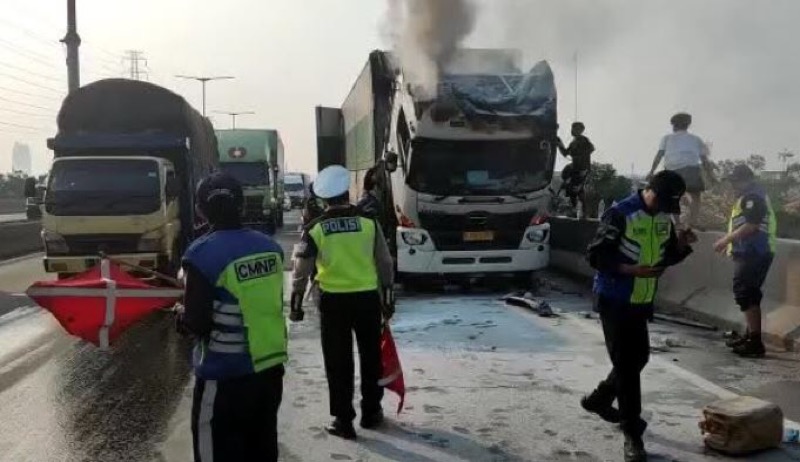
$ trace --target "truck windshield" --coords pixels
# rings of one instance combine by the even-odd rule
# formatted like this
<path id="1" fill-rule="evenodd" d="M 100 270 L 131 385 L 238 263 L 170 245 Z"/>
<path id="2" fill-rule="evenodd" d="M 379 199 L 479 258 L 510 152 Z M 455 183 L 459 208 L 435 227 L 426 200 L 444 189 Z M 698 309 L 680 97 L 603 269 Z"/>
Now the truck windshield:
<path id="1" fill-rule="evenodd" d="M 220 169 L 236 178 L 244 187 L 262 186 L 269 186 L 269 180 L 267 166 L 265 163 L 220 163 Z"/>
<path id="2" fill-rule="evenodd" d="M 57 216 L 120 216 L 149 214 L 158 211 L 161 206 L 161 186 L 158 163 L 151 160 L 95 159 L 75 159 L 55 162 L 49 178 L 49 186 L 46 193 L 45 207 L 48 213 Z"/>
<path id="3" fill-rule="evenodd" d="M 553 161 L 551 153 L 540 149 L 538 144 L 532 140 L 496 140 L 486 141 L 466 140 L 462 141 L 425 139 L 420 138 L 413 141 L 408 180 L 409 186 L 418 192 L 441 195 L 506 195 L 521 194 L 540 190 L 548 185 L 552 177 Z"/>

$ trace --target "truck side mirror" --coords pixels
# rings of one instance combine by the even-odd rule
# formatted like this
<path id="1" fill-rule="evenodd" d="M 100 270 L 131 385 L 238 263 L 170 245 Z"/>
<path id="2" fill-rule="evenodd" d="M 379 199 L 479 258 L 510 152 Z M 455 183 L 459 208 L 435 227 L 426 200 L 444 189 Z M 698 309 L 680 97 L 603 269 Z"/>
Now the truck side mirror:
<path id="1" fill-rule="evenodd" d="M 26 198 L 37 197 L 36 183 L 36 179 L 31 177 L 25 179 L 24 188 L 24 194 Z"/>
<path id="2" fill-rule="evenodd" d="M 180 191 L 180 187 L 177 178 L 173 176 L 174 177 L 168 177 L 165 187 L 165 192 L 166 198 L 170 201 L 178 197 Z"/>
<path id="3" fill-rule="evenodd" d="M 398 154 L 391 151 L 385 153 L 384 159 L 385 165 L 386 170 L 390 172 L 395 172 L 398 167 Z"/>

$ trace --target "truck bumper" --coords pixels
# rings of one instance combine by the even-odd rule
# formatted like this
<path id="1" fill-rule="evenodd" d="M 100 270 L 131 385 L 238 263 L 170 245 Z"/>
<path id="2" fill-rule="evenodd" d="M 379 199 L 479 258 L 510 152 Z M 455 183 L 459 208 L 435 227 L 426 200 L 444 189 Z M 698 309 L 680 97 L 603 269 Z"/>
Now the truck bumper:
<path id="1" fill-rule="evenodd" d="M 420 245 L 407 245 L 401 233 L 410 231 L 403 228 L 398 229 L 398 245 L 397 256 L 398 272 L 404 274 L 428 274 L 433 275 L 462 274 L 511 273 L 535 271 L 546 268 L 549 264 L 550 255 L 549 234 L 549 224 L 541 227 L 531 227 L 528 231 L 544 232 L 541 242 L 524 242 L 519 249 L 505 250 L 457 251 L 437 251 L 430 240 Z M 420 233 L 426 233 L 422 230 L 411 230 Z"/>
<path id="2" fill-rule="evenodd" d="M 45 271 L 49 273 L 82 273 L 97 265 L 101 258 L 94 256 L 57 256 L 49 257 L 45 256 L 44 261 Z M 156 269 L 158 264 L 159 255 L 155 253 L 140 253 L 135 254 L 130 254 L 112 255 L 113 258 L 120 261 L 150 269 Z"/>

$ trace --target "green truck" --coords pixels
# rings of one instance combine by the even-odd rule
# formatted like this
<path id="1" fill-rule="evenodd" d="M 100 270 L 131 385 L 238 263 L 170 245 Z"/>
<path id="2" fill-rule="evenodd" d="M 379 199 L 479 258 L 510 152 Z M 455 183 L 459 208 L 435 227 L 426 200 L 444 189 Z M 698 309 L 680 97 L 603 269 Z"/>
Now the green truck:
<path id="1" fill-rule="evenodd" d="M 232 175 L 241 182 L 245 193 L 244 221 L 245 225 L 273 234 L 283 225 L 284 177 L 285 169 L 283 144 L 280 135 L 276 130 L 260 129 L 217 130 L 220 169 Z"/>

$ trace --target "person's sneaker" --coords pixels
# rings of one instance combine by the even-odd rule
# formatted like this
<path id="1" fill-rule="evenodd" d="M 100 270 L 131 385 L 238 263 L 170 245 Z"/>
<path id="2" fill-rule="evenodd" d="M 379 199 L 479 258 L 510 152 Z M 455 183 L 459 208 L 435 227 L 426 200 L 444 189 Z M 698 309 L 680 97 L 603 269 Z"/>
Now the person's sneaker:
<path id="1" fill-rule="evenodd" d="M 326 427 L 326 431 L 330 434 L 341 438 L 349 440 L 353 440 L 357 438 L 357 435 L 353 426 L 352 422 L 346 421 L 339 419 L 335 419 L 331 424 Z"/>
<path id="2" fill-rule="evenodd" d="M 647 454 L 641 437 L 636 437 L 625 435 L 624 452 L 624 462 L 647 462 Z"/>
<path id="3" fill-rule="evenodd" d="M 363 415 L 360 421 L 360 426 L 365 429 L 374 429 L 382 425 L 384 421 L 384 416 L 382 411 L 378 411 L 378 412 L 366 415 Z"/>
<path id="4" fill-rule="evenodd" d="M 621 418 L 618 409 L 614 408 L 613 406 L 600 404 L 597 400 L 592 399 L 591 395 L 585 396 L 581 399 L 581 405 L 586 411 L 597 415 L 606 422 L 613 423 L 619 423 Z"/>
<path id="5" fill-rule="evenodd" d="M 742 357 L 755 358 L 763 358 L 766 352 L 764 344 L 760 338 L 750 338 L 733 349 L 733 352 Z"/>

